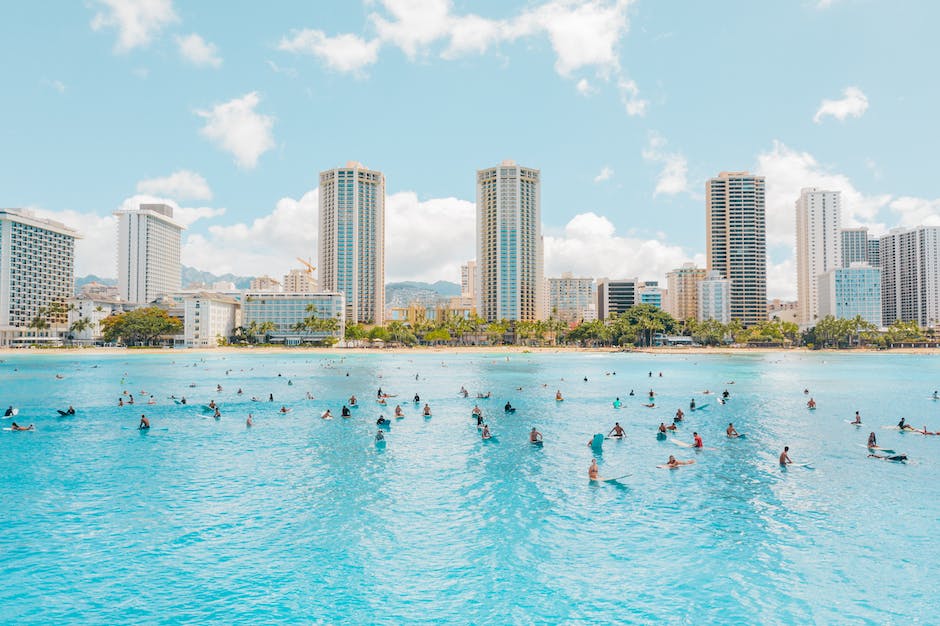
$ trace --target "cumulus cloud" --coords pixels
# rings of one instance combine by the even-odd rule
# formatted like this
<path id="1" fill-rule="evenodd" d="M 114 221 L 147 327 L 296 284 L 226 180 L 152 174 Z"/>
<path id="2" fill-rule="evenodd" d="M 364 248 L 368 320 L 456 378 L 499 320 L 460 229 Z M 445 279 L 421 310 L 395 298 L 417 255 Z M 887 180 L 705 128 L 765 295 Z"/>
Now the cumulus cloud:
<path id="1" fill-rule="evenodd" d="M 166 177 L 141 180 L 137 184 L 137 191 L 144 194 L 157 195 L 165 195 L 179 200 L 184 199 L 190 199 L 207 200 L 212 198 L 212 192 L 206 180 L 200 174 L 187 170 L 179 170 Z"/>
<path id="2" fill-rule="evenodd" d="M 639 97 L 637 85 L 623 75 L 619 60 L 619 43 L 629 29 L 628 8 L 633 0 L 551 0 L 526 8 L 516 15 L 505 19 L 492 19 L 469 13 L 455 13 L 452 0 L 378 0 L 376 9 L 368 17 L 378 37 L 368 41 L 352 33 L 329 36 L 322 31 L 311 29 L 297 30 L 281 40 L 279 49 L 289 52 L 313 54 L 334 70 L 356 73 L 376 62 L 380 48 L 387 44 L 400 49 L 410 61 L 436 53 L 443 59 L 453 59 L 470 54 L 482 54 L 500 43 L 546 36 L 555 56 L 555 70 L 561 77 L 572 78 L 577 72 L 592 71 L 600 80 L 608 81 L 613 78 L 629 115 L 643 115 L 649 103 Z M 591 84 L 582 76 L 575 85 L 582 95 L 590 92 Z"/>
<path id="3" fill-rule="evenodd" d="M 62 81 L 58 80 L 43 79 L 41 82 L 43 85 L 48 87 L 56 91 L 61 94 L 65 93 L 67 87 Z"/>
<path id="4" fill-rule="evenodd" d="M 214 44 L 207 42 L 198 34 L 194 33 L 184 36 L 177 36 L 176 41 L 180 55 L 186 60 L 192 64 L 199 67 L 208 67 L 217 68 L 221 67 L 223 61 L 218 52 L 218 48 Z"/>
<path id="5" fill-rule="evenodd" d="M 931 200 L 927 199 L 907 196 L 902 196 L 890 202 L 889 207 L 897 216 L 899 226 L 908 227 L 921 226 L 940 226 L 940 199 Z"/>
<path id="6" fill-rule="evenodd" d="M 670 152 L 666 150 L 667 140 L 653 130 L 648 136 L 648 143 L 642 152 L 644 160 L 662 165 L 662 169 L 659 173 L 654 191 L 654 197 L 661 194 L 674 195 L 681 193 L 691 193 L 687 176 L 688 168 L 686 156 L 678 152 Z"/>
<path id="7" fill-rule="evenodd" d="M 614 170 L 608 166 L 604 166 L 598 174 L 593 179 L 595 183 L 603 182 L 608 180 L 612 178 L 614 174 Z"/>
<path id="8" fill-rule="evenodd" d="M 272 132 L 274 117 L 261 114 L 255 110 L 261 100 L 258 92 L 251 92 L 243 96 L 214 106 L 209 111 L 199 111 L 195 113 L 206 120 L 205 126 L 199 132 L 220 148 L 233 154 L 238 167 L 249 169 L 256 167 L 258 160 L 262 154 L 275 146 Z"/>
<path id="9" fill-rule="evenodd" d="M 830 116 L 843 122 L 847 117 L 859 118 L 866 112 L 869 106 L 868 98 L 858 87 L 850 86 L 843 91 L 843 98 L 836 100 L 824 99 L 815 114 L 813 120 L 817 124 L 821 123 L 826 116 Z"/>
<path id="10" fill-rule="evenodd" d="M 793 257 L 782 259 L 779 263 L 772 263 L 768 262 L 767 269 L 767 298 L 772 300 L 778 298 L 785 301 L 792 301 L 797 299 L 796 266 Z"/>
<path id="11" fill-rule="evenodd" d="M 468 259 L 475 258 L 475 203 L 451 197 L 419 201 L 416 193 L 408 191 L 389 195 L 386 202 L 387 225 L 386 260 L 387 281 L 420 280 L 427 281 L 446 280 L 459 282 L 460 266 Z"/>
<path id="12" fill-rule="evenodd" d="M 288 52 L 309 54 L 318 58 L 333 70 L 344 72 L 359 72 L 377 61 L 379 45 L 377 40 L 367 41 L 353 34 L 343 34 L 332 37 L 326 35 L 322 30 L 305 29 L 292 32 L 290 37 L 283 37 L 278 45 L 278 49 Z"/>
<path id="13" fill-rule="evenodd" d="M 544 236 L 545 262 L 546 276 L 556 276 L 568 271 L 580 276 L 620 278 L 637 277 L 641 279 L 664 279 L 667 272 L 689 261 L 703 266 L 706 258 L 701 254 L 691 255 L 680 247 L 654 239 L 642 239 L 618 235 L 614 226 L 608 218 L 590 212 L 577 215 L 568 222 L 561 234 Z"/>
<path id="14" fill-rule="evenodd" d="M 96 31 L 113 27 L 119 33 L 115 48 L 116 52 L 126 52 L 149 44 L 155 36 L 167 26 L 180 20 L 173 9 L 172 0 L 96 0 L 97 10 L 91 21 L 91 28 Z"/>
<path id="15" fill-rule="evenodd" d="M 592 95 L 595 91 L 593 87 L 589 81 L 585 78 L 581 78 L 576 85 L 577 90 L 581 95 L 586 96 Z"/>
<path id="16" fill-rule="evenodd" d="M 180 205 L 174 200 L 169 198 L 147 194 L 137 194 L 123 200 L 118 210 L 133 210 L 139 208 L 139 204 L 167 204 L 173 209 L 173 220 L 187 228 L 195 222 L 201 219 L 206 219 L 220 216 L 225 214 L 226 208 L 198 207 L 185 207 Z"/>

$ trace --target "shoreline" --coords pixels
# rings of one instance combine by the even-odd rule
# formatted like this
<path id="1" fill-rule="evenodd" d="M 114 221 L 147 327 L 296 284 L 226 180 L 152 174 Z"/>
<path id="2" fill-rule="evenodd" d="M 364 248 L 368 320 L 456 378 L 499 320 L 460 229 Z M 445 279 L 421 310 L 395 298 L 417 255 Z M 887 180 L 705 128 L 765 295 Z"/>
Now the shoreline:
<path id="1" fill-rule="evenodd" d="M 557 346 L 552 347 L 500 346 L 435 346 L 379 348 L 299 347 L 270 346 L 256 347 L 240 347 L 224 346 L 215 348 L 139 348 L 93 347 L 19 348 L 0 348 L 0 357 L 20 355 L 85 356 L 147 354 L 199 355 L 258 354 L 317 354 L 334 356 L 360 354 L 435 354 L 448 355 L 471 354 L 549 354 L 578 353 L 597 354 L 610 353 L 707 356 L 712 355 L 808 354 L 899 354 L 940 355 L 940 348 L 896 348 L 888 350 L 865 348 L 841 349 L 827 349 L 748 347 L 648 347 L 638 348 Z"/>

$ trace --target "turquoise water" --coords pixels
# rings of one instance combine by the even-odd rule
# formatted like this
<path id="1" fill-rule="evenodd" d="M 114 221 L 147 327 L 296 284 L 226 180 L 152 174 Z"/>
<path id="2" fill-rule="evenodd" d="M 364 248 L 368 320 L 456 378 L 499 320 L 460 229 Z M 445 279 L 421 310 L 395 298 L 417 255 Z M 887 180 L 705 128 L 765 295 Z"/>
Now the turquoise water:
<path id="1" fill-rule="evenodd" d="M 736 356 L 607 354 L 471 355 L 351 355 L 343 359 L 305 354 L 198 355 L 175 351 L 156 355 L 11 356 L 0 364 L 0 404 L 19 407 L 18 424 L 36 424 L 36 433 L 0 432 L 0 582 L 0 623 L 224 622 L 485 623 L 604 622 L 932 623 L 940 609 L 936 581 L 940 570 L 940 438 L 881 429 L 905 416 L 916 426 L 940 431 L 940 404 L 929 397 L 940 381 L 937 357 L 910 355 L 765 354 Z M 697 429 L 709 449 L 697 452 L 655 438 L 655 427 L 682 406 L 688 416 L 675 437 L 688 442 Z M 910 455 L 907 465 L 869 459 L 863 445 L 872 430 L 882 445 Z M 373 445 L 378 413 L 390 414 L 399 400 L 408 416 L 393 423 L 384 450 Z M 497 441 L 482 443 L 470 412 L 481 390 L 492 390 L 494 399 L 479 401 Z M 616 419 L 627 429 L 626 441 L 606 441 L 599 456 L 586 445 L 592 434 L 609 430 Z M 586 471 L 594 455 L 605 478 L 631 474 L 617 483 L 589 483 Z M 783 445 L 811 468 L 779 468 L 776 459 Z M 362 406 L 347 421 L 338 417 L 342 402 L 355 392 Z M 673 471 L 655 468 L 672 454 L 698 463 Z M 416 391 L 431 405 L 433 416 L 425 420 L 410 400 Z M 222 419 L 206 419 L 200 406 L 213 399 L 221 405 Z M 544 448 L 529 446 L 527 432 L 534 424 L 545 436 Z M 374 401 L 377 387 L 397 396 L 384 410 Z M 722 435 L 730 420 L 748 438 L 730 441 Z M 139 403 L 119 409 L 117 399 L 126 388 Z M 724 407 L 701 390 L 733 394 Z M 135 431 L 141 412 L 151 419 L 151 432 Z M 656 408 L 642 407 L 651 386 L 657 392 Z M 806 411 L 806 386 L 820 408 Z M 158 404 L 146 407 L 140 390 L 153 394 Z M 190 405 L 174 405 L 169 395 L 186 395 Z M 513 416 L 502 413 L 506 399 L 519 409 Z M 338 416 L 330 422 L 317 417 L 328 407 Z M 865 426 L 848 425 L 859 409 Z M 55 417 L 71 403 L 75 417 Z M 705 410 L 688 412 L 692 396 Z M 250 402 L 271 392 L 276 402 Z M 457 396 L 461 384 L 471 392 L 469 400 Z M 244 426 L 248 411 L 254 413 L 255 427 Z"/>

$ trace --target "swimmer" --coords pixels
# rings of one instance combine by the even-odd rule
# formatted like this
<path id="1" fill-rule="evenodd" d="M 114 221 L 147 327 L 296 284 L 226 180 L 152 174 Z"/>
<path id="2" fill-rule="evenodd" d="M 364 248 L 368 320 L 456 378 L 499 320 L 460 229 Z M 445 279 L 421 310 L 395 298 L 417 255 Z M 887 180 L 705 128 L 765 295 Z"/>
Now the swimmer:
<path id="1" fill-rule="evenodd" d="M 482 435 L 482 439 L 486 440 L 491 438 L 492 436 L 488 427 L 489 426 L 484 424 L 483 427 L 481 437 Z"/>
<path id="2" fill-rule="evenodd" d="M 537 428 L 533 426 L 529 434 L 529 441 L 532 443 L 538 443 L 543 441 L 543 437 L 541 433 L 536 429 Z"/>
<path id="3" fill-rule="evenodd" d="M 139 430 L 145 430 L 150 428 L 150 423 L 148 419 L 145 415 L 141 415 L 140 421 L 138 427 Z"/>
<path id="4" fill-rule="evenodd" d="M 246 427 L 250 428 L 251 427 L 253 426 L 253 417 L 251 413 L 249 413 L 246 420 Z"/>
<path id="5" fill-rule="evenodd" d="M 588 471 L 589 479 L 593 481 L 598 480 L 599 476 L 599 468 L 598 468 L 596 459 L 597 458 L 593 459 Z"/>
<path id="6" fill-rule="evenodd" d="M 779 465 L 784 466 L 793 463 L 788 454 L 789 448 L 788 446 L 785 446 L 783 451 L 779 457 Z"/>
<path id="7" fill-rule="evenodd" d="M 693 447 L 699 449 L 703 449 L 703 441 L 701 436 L 697 432 L 693 432 Z"/>
<path id="8" fill-rule="evenodd" d="M 853 422 L 850 423 L 855 424 L 859 425 L 862 424 L 859 411 L 855 411 L 855 417 Z"/>
<path id="9" fill-rule="evenodd" d="M 431 416 L 431 410 L 429 406 L 426 402 L 423 408 L 423 415 L 427 417 Z"/>
<path id="10" fill-rule="evenodd" d="M 624 429 L 620 426 L 619 422 L 615 422 L 614 426 L 608 434 L 608 436 L 620 437 L 624 437 L 625 433 Z"/>
<path id="11" fill-rule="evenodd" d="M 733 423 L 729 423 L 729 424 L 726 430 L 726 434 L 729 438 L 733 438 L 741 436 L 740 435 L 736 430 L 733 425 Z"/>

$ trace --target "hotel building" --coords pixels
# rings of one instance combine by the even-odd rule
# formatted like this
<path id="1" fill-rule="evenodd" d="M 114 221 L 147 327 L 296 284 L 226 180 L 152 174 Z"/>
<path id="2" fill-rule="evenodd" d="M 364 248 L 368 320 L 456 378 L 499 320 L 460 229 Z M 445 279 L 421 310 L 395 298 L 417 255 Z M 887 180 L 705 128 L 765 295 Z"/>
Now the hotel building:
<path id="1" fill-rule="evenodd" d="M 331 335 L 339 340 L 345 336 L 346 312 L 345 296 L 341 293 L 318 293 L 248 292 L 242 302 L 242 325 L 248 327 L 253 321 L 259 324 L 270 322 L 274 324 L 275 330 L 269 333 L 272 341 L 294 346 L 302 341 L 315 341 L 322 340 Z M 296 330 L 295 326 L 310 316 L 315 316 L 322 319 L 333 318 L 337 320 L 337 328 L 334 332 L 318 331 Z"/>
<path id="2" fill-rule="evenodd" d="M 537 320 L 544 316 L 546 306 L 540 214 L 540 171 L 535 169 L 519 166 L 514 161 L 506 160 L 496 167 L 478 170 L 476 179 L 477 215 L 478 312 L 487 321 L 504 320 Z"/>
<path id="3" fill-rule="evenodd" d="M 320 288 L 327 292 L 339 292 L 345 295 L 346 319 L 350 324 L 366 323 L 382 324 L 384 320 L 385 303 L 385 177 L 381 172 L 368 169 L 360 163 L 351 161 L 344 167 L 327 170 L 320 173 L 319 198 L 319 240 L 318 249 Z"/>
<path id="4" fill-rule="evenodd" d="M 731 281 L 721 277 L 719 272 L 712 270 L 707 273 L 706 278 L 698 282 L 697 286 L 698 292 L 698 303 L 697 320 L 702 321 L 713 319 L 723 324 L 728 324 L 732 320 L 731 307 Z"/>
<path id="5" fill-rule="evenodd" d="M 576 323 L 584 321 L 592 321 L 597 319 L 597 305 L 594 278 L 576 278 L 570 273 L 564 273 L 560 278 L 548 278 L 548 288 L 549 316 L 570 323 Z"/>
<path id="6" fill-rule="evenodd" d="M 206 348 L 214 348 L 218 346 L 220 339 L 227 341 L 233 335 L 233 329 L 240 325 L 240 303 L 233 298 L 217 293 L 203 292 L 198 294 L 188 295 L 183 300 L 184 322 L 183 342 L 185 347 Z"/>
<path id="7" fill-rule="evenodd" d="M 813 325 L 819 316 L 818 291 L 818 276 L 843 265 L 842 247 L 843 233 L 841 229 L 841 192 L 822 190 L 815 188 L 802 188 L 799 199 L 795 202 L 796 216 L 796 255 L 798 300 L 800 307 L 800 323 L 805 326 Z M 861 251 L 867 257 L 867 235 Z"/>
<path id="8" fill-rule="evenodd" d="M 680 268 L 668 272 L 666 276 L 667 282 L 666 296 L 664 300 L 664 310 L 678 320 L 698 319 L 698 283 L 706 278 L 707 270 L 703 268 L 697 268 L 694 263 L 686 263 Z"/>
<path id="9" fill-rule="evenodd" d="M 882 327 L 881 292 L 881 269 L 873 267 L 864 262 L 855 262 L 848 268 L 836 268 L 818 276 L 819 318 L 830 316 L 842 319 L 852 319 L 858 316 L 877 327 Z"/>
<path id="10" fill-rule="evenodd" d="M 179 291 L 181 287 L 181 233 L 184 227 L 173 220 L 173 208 L 165 204 L 140 204 L 138 209 L 122 210 L 114 212 L 118 219 L 118 287 L 121 298 L 131 303 L 150 303 L 162 295 Z"/>
<path id="11" fill-rule="evenodd" d="M 738 320 L 746 327 L 766 320 L 766 266 L 767 260 L 765 206 L 765 178 L 744 172 L 722 172 L 706 183 L 706 229 L 707 269 L 719 272 L 730 281 L 730 317 Z"/>
<path id="12" fill-rule="evenodd" d="M 65 301 L 74 294 L 74 262 L 75 240 L 80 237 L 77 232 L 60 223 L 35 217 L 30 211 L 22 209 L 0 209 L 0 346 L 7 346 L 33 332 L 27 326 L 53 303 L 62 304 L 61 314 L 53 315 L 46 312 L 42 319 L 54 330 L 67 322 Z"/>
<path id="13" fill-rule="evenodd" d="M 922 227 L 908 229 L 894 229 L 880 238 L 880 247 L 882 278 L 882 316 L 884 325 L 889 325 L 898 320 L 915 321 L 922 327 L 934 327 L 940 325 L 940 226 Z"/>

